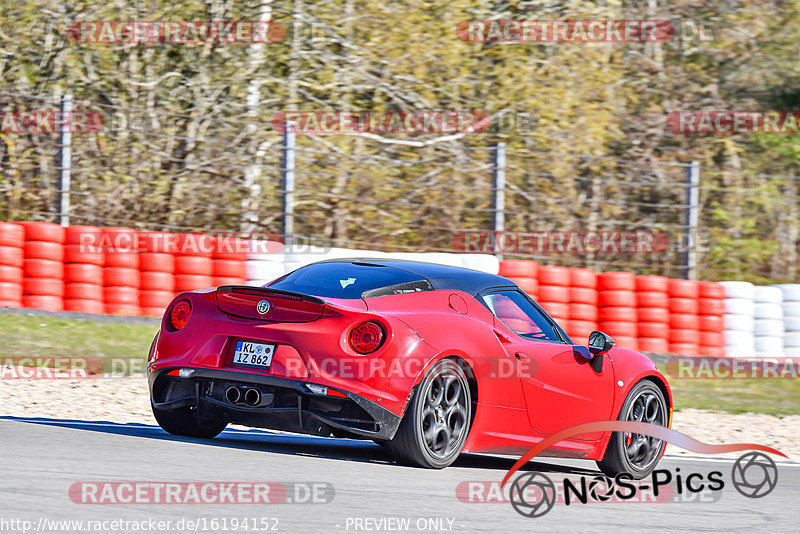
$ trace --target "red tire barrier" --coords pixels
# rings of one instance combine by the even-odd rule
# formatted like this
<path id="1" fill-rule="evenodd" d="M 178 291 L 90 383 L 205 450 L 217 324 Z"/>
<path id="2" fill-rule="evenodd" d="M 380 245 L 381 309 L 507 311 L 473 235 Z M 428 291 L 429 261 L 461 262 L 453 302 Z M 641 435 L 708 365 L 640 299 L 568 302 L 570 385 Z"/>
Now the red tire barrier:
<path id="1" fill-rule="evenodd" d="M 565 320 L 569 319 L 569 305 L 565 303 L 561 302 L 549 302 L 543 301 L 539 302 L 540 306 L 550 315 L 559 322 Z"/>
<path id="2" fill-rule="evenodd" d="M 651 353 L 666 354 L 669 350 L 669 345 L 667 340 L 662 338 L 657 338 L 641 337 L 637 339 L 638 345 L 638 350 Z"/>
<path id="3" fill-rule="evenodd" d="M 648 291 L 636 292 L 636 299 L 637 307 L 642 308 L 669 308 L 669 298 L 668 293 Z"/>
<path id="4" fill-rule="evenodd" d="M 547 302 L 569 303 L 570 299 L 569 294 L 569 288 L 564 286 L 556 286 L 539 284 L 538 291 L 538 299 Z"/>
<path id="5" fill-rule="evenodd" d="M 140 273 L 141 275 L 140 289 L 144 290 L 153 291 L 161 291 L 169 293 L 171 295 L 174 291 L 175 288 L 174 275 L 168 272 L 154 272 L 144 271 Z"/>
<path id="6" fill-rule="evenodd" d="M 21 284 L 23 279 L 23 269 L 17 267 L 5 265 L 0 265 L 0 282 L 8 282 L 17 284 Z"/>
<path id="7" fill-rule="evenodd" d="M 142 313 L 137 305 L 130 303 L 106 302 L 103 306 L 105 314 L 109 315 L 128 316 L 138 316 Z"/>
<path id="8" fill-rule="evenodd" d="M 697 299 L 699 292 L 699 290 L 697 282 L 691 280 L 675 279 L 669 279 L 669 293 L 670 297 L 675 297 L 691 299 Z"/>
<path id="9" fill-rule="evenodd" d="M 24 277 L 33 278 L 43 278 L 64 279 L 64 263 L 57 261 L 44 259 L 32 258 L 24 260 L 23 269 Z"/>
<path id="10" fill-rule="evenodd" d="M 598 292 L 598 305 L 601 307 L 605 306 L 624 307 L 636 307 L 637 303 L 636 296 L 637 295 L 634 291 L 626 290 L 603 290 Z"/>
<path id="11" fill-rule="evenodd" d="M 66 232 L 64 227 L 54 223 L 31 221 L 24 221 L 14 223 L 24 227 L 25 237 L 26 241 L 38 241 L 62 244 L 65 242 L 65 238 Z"/>
<path id="12" fill-rule="evenodd" d="M 216 277 L 212 277 L 212 286 L 217 287 L 227 285 L 246 285 L 246 278 L 240 277 L 218 277 L 214 276 Z"/>
<path id="13" fill-rule="evenodd" d="M 671 344 L 698 344 L 699 338 L 699 334 L 697 330 L 687 329 L 673 329 L 672 327 L 669 331 L 669 340 Z"/>
<path id="14" fill-rule="evenodd" d="M 22 247 L 10 246 L 0 246 L 0 264 L 17 267 L 22 267 L 24 258 L 24 250 Z"/>
<path id="15" fill-rule="evenodd" d="M 242 261 L 219 259 L 213 259 L 212 274 L 215 277 L 225 277 L 246 278 L 247 274 L 246 263 Z"/>
<path id="16" fill-rule="evenodd" d="M 103 270 L 103 285 L 108 286 L 139 288 L 140 284 L 140 272 L 135 269 L 116 267 L 105 267 Z"/>
<path id="17" fill-rule="evenodd" d="M 592 304 L 576 303 L 574 302 L 569 304 L 569 319 L 584 322 L 589 322 L 596 323 L 598 318 L 598 308 Z"/>
<path id="18" fill-rule="evenodd" d="M 5 301 L 21 302 L 23 295 L 23 285 L 18 283 L 6 282 L 0 282 L 0 300 Z"/>
<path id="19" fill-rule="evenodd" d="M 173 299 L 173 291 L 147 290 L 142 290 L 139 294 L 139 304 L 142 309 L 152 308 L 159 308 L 163 311 Z"/>
<path id="20" fill-rule="evenodd" d="M 701 331 L 699 334 L 699 345 L 706 347 L 719 347 L 724 348 L 725 344 L 725 338 L 723 333 L 719 332 L 715 332 Z"/>
<path id="21" fill-rule="evenodd" d="M 598 300 L 598 292 L 594 289 L 578 287 L 570 287 L 569 290 L 570 298 L 570 302 L 575 303 L 588 304 L 596 307 Z"/>
<path id="22" fill-rule="evenodd" d="M 101 247 L 94 245 L 83 245 L 69 244 L 64 246 L 64 263 L 72 263 L 91 264 L 100 266 L 104 265 L 104 255 Z"/>
<path id="23" fill-rule="evenodd" d="M 693 314 L 671 313 L 670 315 L 669 324 L 671 329 L 699 330 L 699 317 Z"/>
<path id="24" fill-rule="evenodd" d="M 538 297 L 538 281 L 534 278 L 521 277 L 517 277 L 511 280 L 518 285 L 520 289 L 535 299 L 539 298 Z"/>
<path id="25" fill-rule="evenodd" d="M 632 350 L 638 350 L 638 340 L 636 337 L 624 336 L 619 335 L 611 337 L 615 340 L 615 347 Z"/>
<path id="26" fill-rule="evenodd" d="M 20 300 L 16 301 L 8 300 L 0 300 L 0 308 L 22 308 L 22 301 Z"/>
<path id="27" fill-rule="evenodd" d="M 191 291 L 197 289 L 209 288 L 213 286 L 213 281 L 211 276 L 184 274 L 175 274 L 175 291 L 178 292 Z"/>
<path id="28" fill-rule="evenodd" d="M 64 299 L 64 311 L 80 312 L 90 314 L 104 314 L 104 303 L 100 300 L 72 299 Z"/>
<path id="29" fill-rule="evenodd" d="M 699 327 L 700 331 L 711 332 L 724 332 L 724 321 L 723 317 L 719 316 L 711 315 L 699 315 Z"/>
<path id="30" fill-rule="evenodd" d="M 167 232 L 149 231 L 151 232 L 137 232 L 137 243 L 139 252 L 164 253 L 174 254 L 177 250 L 177 235 Z"/>
<path id="31" fill-rule="evenodd" d="M 655 275 L 641 275 L 636 277 L 636 291 L 657 292 L 668 292 L 669 288 L 669 280 L 667 277 Z"/>
<path id="32" fill-rule="evenodd" d="M 669 297 L 669 308 L 671 313 L 696 314 L 698 313 L 698 300 L 693 298 L 673 297 Z"/>
<path id="33" fill-rule="evenodd" d="M 660 308 L 637 308 L 637 315 L 638 321 L 643 322 L 663 323 L 665 326 L 668 325 L 670 318 L 670 314 L 668 309 L 659 307 Z"/>
<path id="34" fill-rule="evenodd" d="M 63 311 L 63 299 L 57 296 L 41 295 L 24 295 L 22 298 L 22 308 L 38 309 L 55 312 Z"/>
<path id="35" fill-rule="evenodd" d="M 637 332 L 639 338 L 661 338 L 666 342 L 669 335 L 669 328 L 668 324 L 659 322 L 637 322 Z"/>
<path id="36" fill-rule="evenodd" d="M 726 311 L 724 300 L 716 298 L 698 298 L 698 305 L 699 313 L 703 315 L 716 315 L 718 316 L 725 315 Z"/>
<path id="37" fill-rule="evenodd" d="M 213 271 L 213 263 L 210 257 L 206 256 L 195 255 L 193 256 L 175 256 L 175 273 L 179 274 L 211 276 Z"/>
<path id="38" fill-rule="evenodd" d="M 162 317 L 166 309 L 161 307 L 149 308 L 142 307 L 140 310 L 140 315 L 150 317 Z"/>
<path id="39" fill-rule="evenodd" d="M 104 304 L 131 304 L 138 308 L 139 291 L 137 287 L 107 286 L 103 288 L 103 298 Z"/>
<path id="40" fill-rule="evenodd" d="M 564 267 L 546 266 L 538 266 L 538 272 L 537 277 L 539 285 L 570 286 L 570 276 L 569 269 Z"/>
<path id="41" fill-rule="evenodd" d="M 637 338 L 637 323 L 633 322 L 615 321 L 600 321 L 598 324 L 598 328 L 609 335 L 616 340 L 617 336 Z"/>
<path id="42" fill-rule="evenodd" d="M 202 234 L 195 234 L 184 233 L 176 235 L 176 248 L 174 252 L 177 256 L 206 256 L 210 257 L 214 251 L 216 246 L 216 241 L 214 237 Z"/>
<path id="43" fill-rule="evenodd" d="M 73 225 L 65 228 L 65 244 L 101 246 L 103 231 L 98 227 L 82 225 Z"/>
<path id="44" fill-rule="evenodd" d="M 698 345 L 695 343 L 669 343 L 669 353 L 679 355 L 694 356 L 699 355 Z"/>
<path id="45" fill-rule="evenodd" d="M 538 265 L 535 261 L 529 260 L 502 260 L 500 262 L 499 275 L 513 279 L 520 277 L 521 278 L 536 278 Z"/>
<path id="46" fill-rule="evenodd" d="M 142 253 L 139 255 L 140 269 L 142 271 L 162 272 L 173 273 L 175 270 L 175 258 L 172 254 L 162 253 Z"/>
<path id="47" fill-rule="evenodd" d="M 704 346 L 702 345 L 698 347 L 698 352 L 700 356 L 704 356 L 718 358 L 722 358 L 726 357 L 725 349 L 723 345 L 723 347 L 716 347 Z"/>
<path id="48" fill-rule="evenodd" d="M 103 281 L 103 268 L 99 266 L 91 264 L 64 264 L 64 281 L 67 283 L 84 283 L 97 284 Z"/>
<path id="49" fill-rule="evenodd" d="M 698 284 L 699 292 L 699 297 L 709 299 L 724 299 L 726 295 L 725 292 L 724 286 L 716 282 L 701 282 Z"/>
<path id="50" fill-rule="evenodd" d="M 597 330 L 597 323 L 592 321 L 586 321 L 569 319 L 566 323 L 565 328 L 568 335 L 578 344 L 584 344 L 588 341 L 588 337 L 593 331 Z"/>
<path id="51" fill-rule="evenodd" d="M 24 247 L 24 255 L 26 259 L 33 258 L 46 259 L 61 262 L 64 260 L 64 245 L 59 243 L 40 241 L 26 241 Z"/>
<path id="52" fill-rule="evenodd" d="M 132 250 L 112 250 L 110 249 L 105 251 L 104 256 L 104 266 L 109 267 L 115 267 L 139 269 L 139 254 Z"/>
<path id="53" fill-rule="evenodd" d="M 247 260 L 251 248 L 250 241 L 238 238 L 217 237 L 212 239 L 214 248 L 211 256 L 215 259 L 238 261 L 242 262 Z"/>
<path id="54" fill-rule="evenodd" d="M 123 227 L 104 227 L 102 230 L 101 244 L 106 252 L 138 252 L 138 235 L 137 231 L 131 228 Z"/>
<path id="55" fill-rule="evenodd" d="M 627 272 L 609 272 L 598 274 L 597 283 L 597 290 L 617 290 L 634 291 L 636 288 L 636 277 L 633 273 Z"/>
<path id="56" fill-rule="evenodd" d="M 570 268 L 569 271 L 570 278 L 569 285 L 571 287 L 578 287 L 583 288 L 596 289 L 597 285 L 597 273 L 589 269 L 583 268 Z"/>
<path id="57" fill-rule="evenodd" d="M 637 309 L 633 307 L 601 307 L 598 311 L 598 322 L 615 322 L 619 321 L 626 322 L 631 322 L 635 323 L 638 319 L 637 313 Z"/>
<path id="58" fill-rule="evenodd" d="M 25 231 L 24 227 L 16 224 L 0 222 L 0 247 L 21 247 L 24 245 L 25 237 Z"/>
<path id="59" fill-rule="evenodd" d="M 24 278 L 22 287 L 24 295 L 52 296 L 61 299 L 64 295 L 64 283 L 62 279 L 48 278 Z"/>
<path id="60" fill-rule="evenodd" d="M 88 300 L 102 302 L 104 295 L 103 286 L 99 284 L 83 283 L 69 283 L 65 285 L 65 291 L 64 296 L 65 300 Z M 65 309 L 67 307 L 65 301 Z"/>

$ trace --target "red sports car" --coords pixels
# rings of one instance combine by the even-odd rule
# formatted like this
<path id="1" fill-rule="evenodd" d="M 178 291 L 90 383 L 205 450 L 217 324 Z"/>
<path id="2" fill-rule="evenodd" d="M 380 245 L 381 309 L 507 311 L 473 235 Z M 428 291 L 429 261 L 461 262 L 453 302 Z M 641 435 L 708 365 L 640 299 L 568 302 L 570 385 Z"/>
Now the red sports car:
<path id="1" fill-rule="evenodd" d="M 587 346 L 577 345 L 536 302 L 505 277 L 456 267 L 408 261 L 355 259 L 323 261 L 302 267 L 262 287 L 225 286 L 182 294 L 170 304 L 150 350 L 148 369 L 153 412 L 162 429 L 174 434 L 208 438 L 218 435 L 229 423 L 317 435 L 369 439 L 388 447 L 402 463 L 439 469 L 450 465 L 461 452 L 520 454 L 550 434 L 579 423 L 613 419 L 642 421 L 669 426 L 673 403 L 668 383 L 645 354 L 613 347 L 613 339 L 594 331 Z M 628 473 L 639 479 L 649 473 L 663 453 L 664 443 L 652 437 L 617 432 L 580 435 L 548 450 L 552 456 L 594 459 L 606 474 Z"/>

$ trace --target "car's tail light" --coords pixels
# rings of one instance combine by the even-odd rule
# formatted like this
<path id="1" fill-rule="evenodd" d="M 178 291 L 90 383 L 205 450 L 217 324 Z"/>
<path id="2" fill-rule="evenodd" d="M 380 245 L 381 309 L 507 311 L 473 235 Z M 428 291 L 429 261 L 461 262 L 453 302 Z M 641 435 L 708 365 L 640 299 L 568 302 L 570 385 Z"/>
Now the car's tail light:
<path id="1" fill-rule="evenodd" d="M 351 347 L 357 352 L 361 354 L 367 354 L 375 351 L 380 347 L 384 339 L 384 335 L 383 330 L 379 324 L 370 321 L 361 324 L 353 328 L 349 338 Z"/>
<path id="2" fill-rule="evenodd" d="M 181 300 L 175 304 L 170 312 L 169 320 L 173 329 L 180 330 L 185 327 L 189 320 L 191 315 L 191 303 L 187 300 Z"/>

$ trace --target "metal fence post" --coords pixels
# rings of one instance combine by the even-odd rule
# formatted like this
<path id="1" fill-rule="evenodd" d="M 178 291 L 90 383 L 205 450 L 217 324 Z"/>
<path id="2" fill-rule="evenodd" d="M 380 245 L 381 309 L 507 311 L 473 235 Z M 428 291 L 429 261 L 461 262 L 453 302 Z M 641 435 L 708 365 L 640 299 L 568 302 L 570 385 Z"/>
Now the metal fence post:
<path id="1" fill-rule="evenodd" d="M 505 195 L 506 177 L 505 173 L 506 169 L 506 146 L 504 142 L 497 142 L 493 151 L 492 180 L 492 187 L 493 191 L 491 209 L 492 207 L 492 229 L 495 233 L 495 238 L 499 238 L 500 233 L 504 231 L 505 227 Z M 499 259 L 503 259 L 502 252 L 497 254 Z"/>
<path id="2" fill-rule="evenodd" d="M 281 184 L 283 193 L 283 212 L 282 231 L 284 238 L 285 248 L 291 249 L 294 236 L 294 201 L 295 179 L 295 137 L 294 124 L 287 121 L 283 138 L 283 153 L 282 176 Z"/>
<path id="3" fill-rule="evenodd" d="M 693 280 L 696 278 L 698 229 L 699 221 L 699 193 L 700 169 L 698 161 L 692 161 L 687 168 L 686 181 L 687 186 L 686 195 L 685 238 L 685 251 L 684 278 L 688 280 Z"/>
<path id="4" fill-rule="evenodd" d="M 60 136 L 59 170 L 58 177 L 58 215 L 55 221 L 63 226 L 68 226 L 70 221 L 69 215 L 70 211 L 71 163 L 71 129 L 72 121 L 71 117 L 72 103 L 72 96 L 68 94 L 64 94 L 61 99 L 62 128 Z"/>

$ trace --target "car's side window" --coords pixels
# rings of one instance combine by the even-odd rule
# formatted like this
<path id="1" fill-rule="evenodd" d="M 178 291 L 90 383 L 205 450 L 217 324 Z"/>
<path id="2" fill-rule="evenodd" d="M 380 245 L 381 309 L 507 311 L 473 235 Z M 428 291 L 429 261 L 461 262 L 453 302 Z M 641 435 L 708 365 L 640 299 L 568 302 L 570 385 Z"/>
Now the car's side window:
<path id="1" fill-rule="evenodd" d="M 509 328 L 521 336 L 536 340 L 561 341 L 560 337 L 551 323 L 526 297 L 516 290 L 502 290 L 484 294 L 482 298 L 491 312 Z"/>

